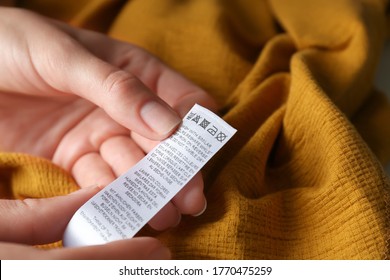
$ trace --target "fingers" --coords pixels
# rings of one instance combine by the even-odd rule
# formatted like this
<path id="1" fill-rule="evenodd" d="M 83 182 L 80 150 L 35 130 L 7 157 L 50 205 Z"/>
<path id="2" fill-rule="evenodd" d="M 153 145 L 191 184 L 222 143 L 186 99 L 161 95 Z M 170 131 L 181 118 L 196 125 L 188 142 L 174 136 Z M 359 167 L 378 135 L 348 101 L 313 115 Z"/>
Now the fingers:
<path id="1" fill-rule="evenodd" d="M 172 202 L 179 210 L 183 214 L 189 214 L 195 216 L 202 214 L 205 210 L 207 206 L 206 199 L 203 192 L 204 187 L 203 180 L 201 173 L 200 172 L 195 175 L 181 191 L 173 198 Z M 146 153 L 152 150 L 159 142 L 146 139 L 135 133 L 131 133 L 132 138 Z"/>
<path id="2" fill-rule="evenodd" d="M 2 35 L 10 46 L 4 56 L 10 69 L 4 79 L 4 90 L 29 94 L 50 96 L 61 94 L 74 94 L 86 99 L 105 110 L 115 121 L 127 128 L 135 131 L 151 139 L 162 139 L 166 137 L 180 124 L 181 120 L 176 113 L 164 101 L 159 98 L 133 74 L 125 71 L 97 56 L 84 46 L 77 36 L 70 34 L 68 30 L 77 30 L 70 27 L 62 29 L 46 18 L 33 13 L 20 10 L 9 10 L 8 14 L 4 13 L 5 26 L 15 27 L 15 21 L 19 22 L 22 17 L 24 24 L 10 30 L 2 29 Z M 97 36 L 106 41 L 109 47 L 105 50 L 108 54 L 115 49 L 109 46 L 112 41 L 103 35 Z M 15 75 L 19 70 L 24 69 L 20 75 Z"/>
<path id="3" fill-rule="evenodd" d="M 164 206 L 149 222 L 148 224 L 154 229 L 160 231 L 166 230 L 166 229 L 177 226 L 180 223 L 181 219 L 181 214 L 177 208 L 170 202 Z"/>
<path id="4" fill-rule="evenodd" d="M 203 190 L 203 179 L 201 174 L 199 171 L 187 184 L 172 200 L 173 204 L 177 207 L 182 214 L 186 214 L 190 215 L 197 216 L 201 215 L 206 209 L 207 205 Z"/>
<path id="5" fill-rule="evenodd" d="M 129 130 L 113 121 L 101 108 L 93 108 L 95 109 L 86 115 L 76 124 L 63 135 L 57 147 L 53 156 L 53 162 L 59 165 L 63 168 L 69 171 L 74 169 L 74 164 L 83 156 L 89 153 L 98 152 L 101 146 L 106 140 L 119 135 L 129 135 Z M 87 184 L 89 185 L 94 184 L 97 182 L 95 182 Z"/>
<path id="6" fill-rule="evenodd" d="M 69 195 L 50 198 L 40 199 L 10 200 L 0 200 L 0 240 L 10 242 L 19 242 L 29 244 L 37 244 L 48 243 L 60 240 L 67 224 L 73 215 L 79 207 L 100 190 L 97 186 L 77 191 Z"/>
<path id="7" fill-rule="evenodd" d="M 145 156 L 144 152 L 134 142 L 129 136 L 125 136 L 119 135 L 120 136 L 113 137 L 109 139 L 102 144 L 100 148 L 100 153 L 102 157 L 111 167 L 116 176 L 120 176 L 137 163 Z"/>
<path id="8" fill-rule="evenodd" d="M 105 140 L 98 151 L 94 152 L 90 152 L 83 155 L 76 161 L 72 168 L 71 172 L 78 184 L 82 187 L 93 185 L 106 186 L 129 169 L 144 157 L 144 154 L 140 148 L 127 136 L 118 135 Z"/>
<path id="9" fill-rule="evenodd" d="M 203 193 L 203 180 L 201 174 L 202 173 L 198 173 L 170 202 L 166 205 L 149 221 L 149 225 L 156 230 L 165 230 L 171 227 L 175 227 L 180 223 L 182 214 L 187 214 L 195 216 L 199 216 L 206 210 L 207 204 L 205 197 Z"/>
<path id="10" fill-rule="evenodd" d="M 84 188 L 92 185 L 105 186 L 112 182 L 116 177 L 113 172 L 110 166 L 104 161 L 99 153 L 95 152 L 91 152 L 84 155 L 79 158 L 74 165 L 71 171 L 74 178 L 80 187 Z"/>
<path id="11" fill-rule="evenodd" d="M 61 52 L 72 53 L 72 56 L 62 55 L 63 61 L 60 69 L 47 69 L 46 65 L 37 66 L 38 70 L 43 77 L 50 76 L 50 79 L 46 79 L 50 86 L 59 90 L 59 91 L 73 93 L 87 99 L 105 110 L 107 114 L 120 124 L 131 130 L 135 131 L 148 138 L 153 139 L 163 139 L 173 132 L 176 127 L 180 124 L 181 120 L 177 114 L 166 103 L 160 99 L 152 92 L 135 76 L 112 65 L 97 58 L 77 44 L 69 46 L 69 43 L 66 49 L 56 50 L 56 53 Z M 67 76 L 62 74 L 67 72 Z M 53 53 L 52 56 L 57 55 Z"/>
<path id="12" fill-rule="evenodd" d="M 187 79 L 182 75 L 160 62 L 157 58 L 145 55 L 149 59 L 148 63 L 144 63 L 144 68 L 135 60 L 130 60 L 130 62 L 124 69 L 133 73 L 137 73 L 137 77 L 147 85 L 154 87 L 153 89 L 158 95 L 161 98 L 168 104 L 183 118 L 193 106 L 196 103 L 208 108 L 213 111 L 216 111 L 218 107 L 216 103 L 212 97 L 202 89 Z M 140 53 L 146 51 L 142 50 L 139 50 Z M 141 73 L 137 68 L 142 69 Z M 151 68 L 147 71 L 146 67 Z"/>
<path id="13" fill-rule="evenodd" d="M 78 30 L 84 34 L 83 44 L 93 53 L 107 61 L 112 64 L 117 66 L 124 70 L 133 74 L 139 78 L 144 84 L 154 92 L 175 110 L 182 118 L 186 114 L 195 103 L 197 103 L 212 110 L 217 110 L 217 105 L 213 98 L 201 88 L 193 83 L 182 75 L 163 63 L 156 57 L 152 55 L 145 50 L 130 44 L 113 40 L 109 43 L 115 48 L 116 52 L 112 52 L 108 54 L 103 53 L 96 43 L 96 39 L 102 44 L 107 41 L 102 38 L 98 38 L 98 34 L 94 34 L 84 30 Z M 88 32 L 88 35 L 83 32 Z"/>
<path id="14" fill-rule="evenodd" d="M 131 137 L 136 144 L 146 153 L 150 152 L 153 148 L 161 142 L 162 141 L 156 141 L 148 139 L 136 133 L 132 132 L 131 133 Z"/>
<path id="15" fill-rule="evenodd" d="M 74 166 L 72 173 L 79 184 L 83 186 L 94 184 L 105 186 L 112 182 L 115 178 L 121 175 L 143 158 L 144 154 L 139 148 L 129 137 L 123 136 L 118 136 L 109 139 L 103 143 L 100 149 L 100 154 L 96 153 L 89 153 L 80 158 Z M 164 230 L 168 228 L 176 226 L 180 222 L 181 214 L 188 214 L 196 216 L 201 214 L 205 210 L 206 202 L 203 192 L 203 178 L 199 172 L 161 211 L 149 222 L 150 226 L 157 230 Z"/>
<path id="16" fill-rule="evenodd" d="M 60 28 L 72 36 L 90 51 L 94 55 L 107 62 L 134 75 L 144 84 L 174 109 L 182 118 L 194 104 L 197 103 L 212 110 L 217 110 L 217 105 L 212 97 L 199 87 L 163 63 L 157 58 L 149 53 L 145 50 L 131 44 L 112 39 L 101 34 L 81 29 L 77 29 L 61 23 L 56 23 Z"/>
<path id="17" fill-rule="evenodd" d="M 148 259 L 170 259 L 171 256 L 169 250 L 156 239 L 147 237 L 135 238 L 111 242 L 103 245 L 67 248 L 55 250 L 51 250 L 50 253 L 53 258 L 60 259 L 91 259 L 95 260 L 102 259 L 141 259 L 139 260 Z"/>
<path id="18" fill-rule="evenodd" d="M 42 250 L 29 246 L 10 243 L 0 243 L 0 259 L 86 259 L 95 260 L 102 259 L 107 260 L 114 259 L 134 259 L 145 260 L 170 259 L 171 255 L 168 249 L 157 240 L 153 238 L 144 237 L 142 238 L 136 238 L 108 243 L 104 245 L 80 247 L 76 248 L 63 248 L 48 250 Z"/>
<path id="19" fill-rule="evenodd" d="M 16 92 L 34 95 L 43 95 L 74 94 L 86 99 L 105 110 L 115 121 L 127 128 L 153 140 L 160 140 L 165 138 L 173 132 L 182 121 L 176 112 L 182 115 L 196 102 L 208 107 L 213 107 L 213 101 L 205 92 L 166 66 L 157 59 L 145 51 L 132 45 L 117 41 L 97 33 L 73 28 L 67 25 L 58 23 L 33 13 L 15 9 L 3 14 L 7 26 L 14 27 L 16 21 L 23 17 L 25 24 L 10 30 L 6 28 L 2 30 L 2 37 L 6 38 L 9 47 L 4 57 L 10 69 L 2 79 L 4 89 L 11 92 Z M 19 75 L 9 75 L 14 72 Z M 175 110 L 171 109 L 170 104 Z"/>

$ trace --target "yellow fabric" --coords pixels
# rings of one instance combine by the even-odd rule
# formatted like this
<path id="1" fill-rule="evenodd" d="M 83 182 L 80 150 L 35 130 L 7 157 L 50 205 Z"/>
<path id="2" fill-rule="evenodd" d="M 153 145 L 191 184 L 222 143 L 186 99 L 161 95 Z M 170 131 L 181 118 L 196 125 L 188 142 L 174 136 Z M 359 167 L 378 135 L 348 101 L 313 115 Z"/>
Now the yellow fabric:
<path id="1" fill-rule="evenodd" d="M 61 7 L 53 6 L 54 0 L 33 0 L 27 1 L 30 8 L 81 26 L 108 32 L 111 36 L 137 44 L 145 48 L 207 90 L 221 105 L 220 114 L 239 131 L 231 142 L 206 166 L 204 173 L 208 203 L 208 210 L 200 217 L 185 217 L 178 227 L 163 233 L 156 233 L 146 229 L 143 233 L 156 236 L 171 248 L 174 258 L 183 259 L 380 259 L 389 258 L 390 184 L 381 166 L 390 160 L 390 106 L 386 98 L 373 88 L 373 76 L 386 35 L 386 16 L 387 0 L 297 0 L 293 1 L 271 0 L 192 0 L 72 1 L 64 1 Z M 44 160 L 17 154 L 0 154 L 0 168 L 3 188 L 16 197 L 32 196 L 36 197 L 57 195 L 74 190 L 75 186 L 69 175 Z M 97 15 L 110 6 L 110 23 L 104 17 L 105 26 L 100 25 Z"/>

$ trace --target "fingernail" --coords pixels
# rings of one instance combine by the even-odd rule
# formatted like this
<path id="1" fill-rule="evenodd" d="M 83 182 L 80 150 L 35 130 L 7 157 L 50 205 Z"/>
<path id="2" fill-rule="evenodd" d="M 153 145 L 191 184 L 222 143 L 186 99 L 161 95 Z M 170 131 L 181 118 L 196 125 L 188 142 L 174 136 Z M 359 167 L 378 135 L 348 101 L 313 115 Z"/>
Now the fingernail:
<path id="1" fill-rule="evenodd" d="M 162 247 L 159 247 L 154 250 L 149 254 L 148 259 L 153 260 L 167 260 L 171 259 L 171 254 L 170 250 L 166 247 L 164 246 L 160 246 Z"/>
<path id="2" fill-rule="evenodd" d="M 206 211 L 207 207 L 207 201 L 205 198 L 204 207 L 199 213 L 198 213 L 192 216 L 197 217 L 201 215 Z"/>
<path id="3" fill-rule="evenodd" d="M 147 125 L 156 132 L 161 135 L 167 135 L 175 129 L 181 122 L 181 120 L 175 112 L 155 101 L 147 102 L 143 107 L 140 112 L 141 116 Z"/>

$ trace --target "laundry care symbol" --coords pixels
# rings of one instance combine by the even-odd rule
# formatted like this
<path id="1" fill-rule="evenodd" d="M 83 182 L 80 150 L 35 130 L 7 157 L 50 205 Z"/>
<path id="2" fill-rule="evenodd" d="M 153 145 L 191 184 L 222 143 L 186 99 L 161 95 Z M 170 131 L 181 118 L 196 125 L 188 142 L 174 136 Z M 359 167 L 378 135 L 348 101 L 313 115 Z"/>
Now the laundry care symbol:
<path id="1" fill-rule="evenodd" d="M 219 131 L 217 127 L 211 124 L 212 123 L 202 116 L 194 112 L 190 112 L 186 118 L 188 120 L 190 120 L 196 123 L 201 127 L 204 129 L 213 136 L 214 136 L 217 141 L 222 142 L 227 138 L 227 135 L 224 133 L 220 131 Z"/>

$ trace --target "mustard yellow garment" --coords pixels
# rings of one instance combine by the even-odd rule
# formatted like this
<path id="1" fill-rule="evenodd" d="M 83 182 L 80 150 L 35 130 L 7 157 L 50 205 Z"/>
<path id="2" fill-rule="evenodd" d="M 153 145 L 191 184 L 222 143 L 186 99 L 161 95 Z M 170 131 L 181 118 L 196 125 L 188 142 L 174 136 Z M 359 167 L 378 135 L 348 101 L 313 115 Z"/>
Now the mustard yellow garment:
<path id="1" fill-rule="evenodd" d="M 293 1 L 271 0 L 139 0 L 123 1 L 99 0 L 67 1 L 33 0 L 21 2 L 25 7 L 79 26 L 106 32 L 112 36 L 142 46 L 207 90 L 221 104 L 220 114 L 239 131 L 229 144 L 205 167 L 204 174 L 208 204 L 208 210 L 200 217 L 185 217 L 178 227 L 163 233 L 157 233 L 147 229 L 142 233 L 156 236 L 170 247 L 176 259 L 389 259 L 390 243 L 390 184 L 381 166 L 390 160 L 390 106 L 384 95 L 373 88 L 373 77 L 388 27 L 386 15 L 387 0 L 297 0 Z M 72 191 L 77 187 L 70 176 L 47 161 L 26 155 L 3 153 L 0 157 L 1 192 L 8 197 L 44 197 L 58 195 Z"/>

